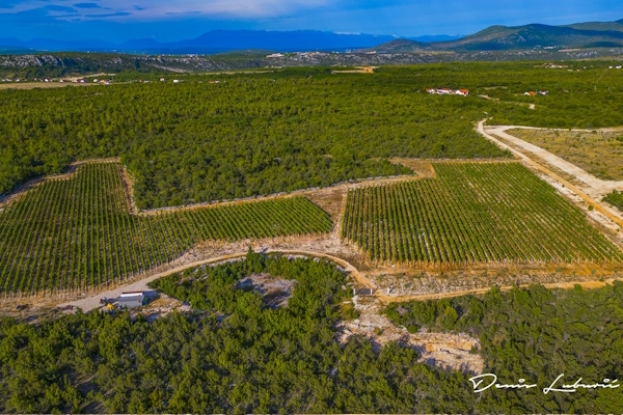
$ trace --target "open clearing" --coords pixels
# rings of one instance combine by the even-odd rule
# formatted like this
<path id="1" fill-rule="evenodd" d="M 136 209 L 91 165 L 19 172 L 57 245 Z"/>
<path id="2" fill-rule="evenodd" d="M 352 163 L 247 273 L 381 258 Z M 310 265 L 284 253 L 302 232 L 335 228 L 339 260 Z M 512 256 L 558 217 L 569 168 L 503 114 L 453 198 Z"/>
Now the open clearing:
<path id="1" fill-rule="evenodd" d="M 604 181 L 619 181 L 623 187 L 623 130 L 618 132 L 606 131 L 579 131 L 575 130 L 567 131 L 536 129 L 511 129 L 506 131 L 510 135 L 535 145 L 581 168 L 590 174 Z"/>

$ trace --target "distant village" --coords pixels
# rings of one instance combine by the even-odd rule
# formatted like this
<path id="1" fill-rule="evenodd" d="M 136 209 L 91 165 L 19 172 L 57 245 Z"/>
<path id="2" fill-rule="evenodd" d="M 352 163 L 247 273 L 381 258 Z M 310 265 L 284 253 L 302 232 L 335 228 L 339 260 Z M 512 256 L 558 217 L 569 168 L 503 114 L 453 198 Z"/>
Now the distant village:
<path id="1" fill-rule="evenodd" d="M 439 88 L 437 89 L 433 88 L 429 88 L 425 90 L 430 94 L 441 95 L 457 95 L 466 97 L 470 94 L 468 89 L 461 89 Z"/>
<path id="2" fill-rule="evenodd" d="M 112 85 L 112 79 L 106 79 L 83 77 L 85 78 L 35 78 L 31 79 L 13 78 L 15 79 L 7 78 L 0 78 L 0 83 L 62 83 L 85 84 L 91 84 Z M 166 82 L 168 81 L 177 84 L 185 81 L 184 80 L 178 79 L 172 79 L 160 78 L 160 82 Z M 122 82 L 123 83 L 135 82 L 140 83 L 150 83 L 155 81 L 139 79 L 137 80 Z M 219 80 L 210 80 L 206 83 L 213 84 L 218 84 L 222 82 Z M 198 83 L 203 83 L 203 81 L 199 81 Z"/>
<path id="3" fill-rule="evenodd" d="M 112 81 L 109 79 L 104 79 L 74 78 L 41 78 L 25 79 L 17 78 L 13 79 L 9 78 L 1 78 L 0 82 L 6 83 L 13 82 L 17 83 L 24 82 L 34 82 L 49 83 L 53 82 L 64 83 L 81 83 L 79 84 L 91 83 L 107 85 L 110 85 Z"/>

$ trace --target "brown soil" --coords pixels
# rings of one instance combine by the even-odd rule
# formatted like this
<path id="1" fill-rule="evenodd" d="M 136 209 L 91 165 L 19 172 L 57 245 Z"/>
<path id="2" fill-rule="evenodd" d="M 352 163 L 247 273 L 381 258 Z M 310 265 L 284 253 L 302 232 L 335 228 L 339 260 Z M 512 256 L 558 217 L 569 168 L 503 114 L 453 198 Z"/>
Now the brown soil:
<path id="1" fill-rule="evenodd" d="M 554 131 L 542 129 L 537 130 L 531 129 L 511 129 L 507 133 L 542 148 L 583 169 L 590 174 L 602 180 L 623 180 L 623 142 L 616 139 L 623 137 L 623 131 L 616 132 L 592 131 Z"/>
<path id="2" fill-rule="evenodd" d="M 354 73 L 373 74 L 375 69 L 378 67 L 372 66 L 365 66 L 363 67 L 357 67 L 357 69 L 351 70 L 332 70 L 331 74 L 341 74 Z"/>

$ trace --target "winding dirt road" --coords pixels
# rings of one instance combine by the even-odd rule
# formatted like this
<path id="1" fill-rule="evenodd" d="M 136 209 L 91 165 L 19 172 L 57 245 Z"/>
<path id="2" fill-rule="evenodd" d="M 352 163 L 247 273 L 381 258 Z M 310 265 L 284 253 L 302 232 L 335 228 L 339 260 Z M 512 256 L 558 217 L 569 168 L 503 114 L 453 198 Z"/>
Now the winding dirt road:
<path id="1" fill-rule="evenodd" d="M 358 284 L 371 289 L 375 298 L 384 304 L 399 302 L 434 300 L 458 297 L 468 295 L 482 295 L 489 291 L 492 287 L 460 291 L 454 291 L 439 293 L 394 296 L 383 293 L 374 282 L 361 273 L 357 268 L 348 262 L 335 256 L 323 253 L 310 251 L 292 250 L 267 249 L 262 253 L 277 253 L 290 256 L 302 256 L 330 260 L 350 274 Z M 246 257 L 246 252 L 237 253 L 193 262 L 159 273 L 138 281 L 82 299 L 61 304 L 58 307 L 72 306 L 80 308 L 85 313 L 102 307 L 98 300 L 103 297 L 112 298 L 118 298 L 122 292 L 131 291 L 150 291 L 148 284 L 153 281 L 189 269 L 205 265 L 211 265 Z M 549 289 L 573 289 L 577 284 L 588 289 L 601 288 L 621 279 L 611 279 L 602 281 L 586 281 L 542 284 Z M 499 288 L 503 291 L 508 291 L 517 286 L 504 286 Z M 531 284 L 523 284 L 518 287 L 527 287 Z"/>

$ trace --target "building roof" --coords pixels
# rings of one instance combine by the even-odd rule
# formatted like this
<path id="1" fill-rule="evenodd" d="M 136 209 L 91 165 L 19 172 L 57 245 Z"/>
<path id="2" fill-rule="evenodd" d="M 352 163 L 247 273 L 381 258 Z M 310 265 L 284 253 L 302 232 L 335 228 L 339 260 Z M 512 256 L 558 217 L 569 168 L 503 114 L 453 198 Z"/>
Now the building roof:
<path id="1" fill-rule="evenodd" d="M 144 292 L 142 291 L 131 291 L 127 292 L 122 292 L 119 297 L 136 296 L 138 295 L 143 296 L 144 294 Z"/>
<path id="2" fill-rule="evenodd" d="M 135 307 L 139 307 L 143 305 L 143 296 L 141 295 L 136 295 L 132 296 L 119 297 L 116 304 L 120 307 L 128 307 L 132 308 Z"/>

